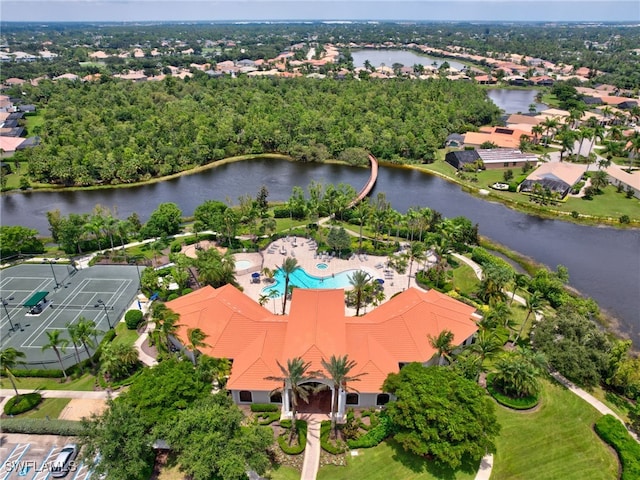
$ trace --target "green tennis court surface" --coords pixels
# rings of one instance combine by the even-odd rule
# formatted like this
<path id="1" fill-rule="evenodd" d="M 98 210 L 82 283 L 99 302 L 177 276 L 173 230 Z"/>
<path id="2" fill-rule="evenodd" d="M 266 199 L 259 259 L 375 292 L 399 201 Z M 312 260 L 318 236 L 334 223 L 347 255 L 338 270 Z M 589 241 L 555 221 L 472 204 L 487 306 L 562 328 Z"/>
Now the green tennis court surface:
<path id="1" fill-rule="evenodd" d="M 77 271 L 69 265 L 42 264 L 38 265 L 23 264 L 0 271 L 0 295 L 2 302 L 0 313 L 0 332 L 2 348 L 13 347 L 26 354 L 26 368 L 60 369 L 60 365 L 53 350 L 42 351 L 42 346 L 50 342 L 45 332 L 59 329 L 62 337 L 69 340 L 67 324 L 77 323 L 80 317 L 95 320 L 98 330 L 105 332 L 119 321 L 134 302 L 138 289 L 138 274 L 135 266 L 95 266 Z M 77 363 L 71 341 L 62 355 L 65 368 Z M 83 351 L 80 359 L 87 358 Z M 101 333 L 96 340 L 103 338 Z"/>

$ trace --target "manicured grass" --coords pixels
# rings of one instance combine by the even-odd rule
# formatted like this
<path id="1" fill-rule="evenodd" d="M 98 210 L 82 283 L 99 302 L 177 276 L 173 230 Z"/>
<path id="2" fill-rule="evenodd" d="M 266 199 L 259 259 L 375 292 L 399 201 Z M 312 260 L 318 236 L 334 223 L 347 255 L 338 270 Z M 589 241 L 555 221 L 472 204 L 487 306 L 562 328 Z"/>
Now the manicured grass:
<path id="1" fill-rule="evenodd" d="M 453 270 L 453 282 L 454 288 L 459 289 L 463 293 L 469 294 L 477 292 L 479 281 L 471 267 L 465 264 L 462 264 Z"/>
<path id="2" fill-rule="evenodd" d="M 618 462 L 615 455 L 597 436 L 593 430 L 594 423 L 602 415 L 578 397 L 562 387 L 544 380 L 540 406 L 535 412 L 515 412 L 497 405 L 497 415 L 502 428 L 500 435 L 496 442 L 497 452 L 494 457 L 492 480 L 533 478 L 537 480 L 574 479 L 617 479 Z"/>
<path id="3" fill-rule="evenodd" d="M 71 400 L 67 398 L 46 398 L 48 399 L 43 399 L 39 406 L 34 409 L 17 416 L 14 418 L 44 418 L 57 419 L 63 410 Z"/>
<path id="4" fill-rule="evenodd" d="M 289 229 L 294 228 L 305 228 L 312 221 L 308 220 L 299 220 L 287 218 L 277 218 L 276 221 L 276 232 L 282 232 Z"/>
<path id="5" fill-rule="evenodd" d="M 77 379 L 67 382 L 62 382 L 63 379 L 47 378 L 33 377 L 17 378 L 16 386 L 20 389 L 37 390 L 64 390 L 87 391 L 93 391 L 95 383 L 95 376 L 86 374 Z M 0 388 L 12 388 L 10 382 L 5 378 L 0 380 Z"/>
<path id="6" fill-rule="evenodd" d="M 628 215 L 631 219 L 640 220 L 640 200 L 636 198 L 626 198 L 625 193 L 618 193 L 613 185 L 609 185 L 604 189 L 602 194 L 593 196 L 592 200 L 586 200 L 582 198 L 571 197 L 564 203 L 560 205 L 558 209 L 569 212 L 574 210 L 582 214 L 617 218 L 622 215 Z"/>
<path id="7" fill-rule="evenodd" d="M 129 330 L 124 322 L 119 322 L 116 326 L 115 330 L 117 335 L 111 343 L 116 345 L 121 344 L 131 346 L 135 343 L 139 336 L 138 332 L 135 330 Z"/>
<path id="8" fill-rule="evenodd" d="M 44 124 L 44 116 L 39 112 L 34 115 L 27 115 L 25 118 L 26 122 L 25 126 L 30 136 L 37 135 L 38 133 L 38 128 L 41 128 Z"/>
<path id="9" fill-rule="evenodd" d="M 346 467 L 332 466 L 326 466 L 321 468 L 317 477 L 320 480 L 382 479 L 387 480 L 397 479 L 408 480 L 422 480 L 439 479 L 460 480 L 476 478 L 477 464 L 467 471 L 445 469 L 439 468 L 432 462 L 427 461 L 423 458 L 406 452 L 394 441 L 388 440 L 373 448 L 357 450 L 358 456 L 347 456 L 348 463 Z"/>
<path id="10" fill-rule="evenodd" d="M 268 478 L 275 480 L 300 480 L 300 472 L 294 468 L 286 466 L 280 466 L 276 469 L 268 472 Z"/>

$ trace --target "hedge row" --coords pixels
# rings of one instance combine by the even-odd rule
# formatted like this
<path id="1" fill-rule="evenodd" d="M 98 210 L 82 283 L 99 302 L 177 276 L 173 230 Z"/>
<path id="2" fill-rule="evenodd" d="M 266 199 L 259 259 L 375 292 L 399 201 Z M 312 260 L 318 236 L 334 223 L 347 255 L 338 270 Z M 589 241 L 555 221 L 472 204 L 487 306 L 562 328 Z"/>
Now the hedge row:
<path id="1" fill-rule="evenodd" d="M 66 436 L 79 436 L 82 432 L 82 427 L 81 422 L 67 420 L 51 419 L 53 420 L 29 418 L 9 418 L 2 420 L 2 428 L 4 432 L 9 433 L 36 434 L 61 435 Z"/>
<path id="2" fill-rule="evenodd" d="M 259 424 L 264 426 L 269 425 L 279 419 L 281 415 L 280 412 L 258 412 L 257 419 L 258 417 L 258 422 Z"/>
<path id="3" fill-rule="evenodd" d="M 289 455 L 297 455 L 302 453 L 306 446 L 307 426 L 307 422 L 302 420 L 296 420 L 296 427 L 298 440 L 298 444 L 289 445 L 288 441 L 289 437 L 289 433 L 288 431 L 278 437 L 278 443 L 283 452 Z M 285 428 L 290 428 L 291 425 L 291 421 L 283 420 L 279 424 Z"/>
<path id="4" fill-rule="evenodd" d="M 619 456 L 622 467 L 622 473 L 621 480 L 635 480 L 640 479 L 640 444 L 634 440 L 621 422 L 610 414 L 602 417 L 595 423 L 595 431 L 604 441 L 615 449 Z"/>
<path id="5" fill-rule="evenodd" d="M 16 395 L 8 400 L 4 407 L 4 413 L 8 415 L 18 415 L 34 408 L 42 401 L 42 397 L 40 393 L 35 392 L 21 395 Z"/>
<path id="6" fill-rule="evenodd" d="M 257 403 L 255 404 L 251 404 L 250 408 L 252 412 L 277 412 L 281 410 L 281 406 L 277 404 L 265 404 Z"/>
<path id="7" fill-rule="evenodd" d="M 337 455 L 346 452 L 346 446 L 343 442 L 338 440 L 334 445 L 329 439 L 331 432 L 331 421 L 326 420 L 321 423 L 320 437 L 321 443 L 321 448 L 331 454 Z"/>
<path id="8" fill-rule="evenodd" d="M 392 425 L 391 421 L 387 415 L 383 413 L 380 416 L 379 423 L 375 426 L 370 428 L 366 434 L 356 439 L 346 441 L 350 449 L 364 448 L 370 448 L 378 445 L 392 433 Z"/>
<path id="9" fill-rule="evenodd" d="M 482 247 L 475 247 L 472 251 L 471 259 L 475 262 L 479 264 L 483 267 L 487 267 L 489 265 L 494 265 L 503 266 L 513 270 L 513 266 L 503 259 L 490 254 L 487 250 Z"/>

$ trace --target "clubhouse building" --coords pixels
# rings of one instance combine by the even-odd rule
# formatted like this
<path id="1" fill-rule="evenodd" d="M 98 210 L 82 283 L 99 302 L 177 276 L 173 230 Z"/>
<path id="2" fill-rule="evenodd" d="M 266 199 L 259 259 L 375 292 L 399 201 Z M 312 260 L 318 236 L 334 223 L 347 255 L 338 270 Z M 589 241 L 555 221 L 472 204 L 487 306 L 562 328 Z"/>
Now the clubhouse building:
<path id="1" fill-rule="evenodd" d="M 299 402 L 298 411 L 329 413 L 333 395 L 338 394 L 338 418 L 342 418 L 348 407 L 368 407 L 383 406 L 391 397 L 380 389 L 388 373 L 398 372 L 404 364 L 417 361 L 426 364 L 432 363 L 437 352 L 430 344 L 429 336 L 436 336 L 446 329 L 453 333 L 455 346 L 470 344 L 477 329 L 478 316 L 474 308 L 434 290 L 426 291 L 410 288 L 362 316 L 346 317 L 344 289 L 293 289 L 289 315 L 275 315 L 230 284 L 218 288 L 206 287 L 166 303 L 167 307 L 180 315 L 180 328 L 176 336 L 183 344 L 187 344 L 187 329 L 199 328 L 207 335 L 206 346 L 199 350 L 205 355 L 232 360 L 232 370 L 226 386 L 237 404 L 266 403 L 281 404 L 283 417 L 290 417 L 290 392 L 286 388 L 283 395 L 271 393 L 283 385 L 265 378 L 272 376 L 282 377 L 278 362 L 286 367 L 287 360 L 300 357 L 311 364 L 311 370 L 323 371 L 321 360 L 347 354 L 356 364 L 350 375 L 364 374 L 344 391 L 334 392 L 330 381 L 321 377 L 313 380 L 316 386 L 326 385 L 311 396 L 309 403 Z"/>

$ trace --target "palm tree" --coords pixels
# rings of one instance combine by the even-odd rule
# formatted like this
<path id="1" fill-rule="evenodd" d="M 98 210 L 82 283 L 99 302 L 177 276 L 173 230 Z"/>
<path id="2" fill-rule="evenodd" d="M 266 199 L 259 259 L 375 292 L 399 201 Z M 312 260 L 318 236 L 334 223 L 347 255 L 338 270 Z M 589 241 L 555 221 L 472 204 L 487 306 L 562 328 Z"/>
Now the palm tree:
<path id="1" fill-rule="evenodd" d="M 78 346 L 82 344 L 78 335 L 78 329 L 76 325 L 70 322 L 66 324 L 66 326 L 68 332 L 75 351 L 76 359 L 77 363 L 81 362 L 79 353 Z"/>
<path id="2" fill-rule="evenodd" d="M 509 305 L 511 305 L 517 292 L 517 290 L 525 288 L 529 283 L 527 274 L 523 274 L 515 273 L 513 281 L 514 282 L 512 296 Z"/>
<path id="3" fill-rule="evenodd" d="M 356 362 L 348 359 L 348 355 L 336 357 L 335 354 L 331 356 L 328 362 L 324 359 L 320 360 L 328 375 L 327 378 L 333 382 L 333 391 L 331 411 L 331 415 L 332 429 L 334 433 L 334 439 L 337 435 L 336 422 L 339 396 L 341 390 L 346 392 L 348 383 L 361 380 L 359 378 L 367 373 L 365 372 L 354 375 L 349 377 L 349 372 L 356 366 Z"/>
<path id="4" fill-rule="evenodd" d="M 543 355 L 526 349 L 521 348 L 516 351 L 506 353 L 495 362 L 496 372 L 494 378 L 494 384 L 505 394 L 513 398 L 521 398 L 537 394 L 539 387 L 538 377 L 543 373 L 546 362 Z"/>
<path id="5" fill-rule="evenodd" d="M 540 308 L 542 304 L 542 295 L 537 291 L 532 292 L 526 300 L 527 317 L 526 316 L 516 337 L 513 343 L 517 342 L 521 335 L 524 330 L 526 324 L 529 319 L 530 315 Z"/>
<path id="6" fill-rule="evenodd" d="M 359 312 L 362 302 L 362 298 L 365 291 L 367 285 L 372 278 L 370 274 L 362 270 L 358 270 L 348 277 L 349 282 L 353 289 L 356 295 L 356 316 L 359 316 Z"/>
<path id="7" fill-rule="evenodd" d="M 175 335 L 181 325 L 178 323 L 179 319 L 179 315 L 168 308 L 163 304 L 158 304 L 153 310 L 152 315 L 152 319 L 155 325 L 153 330 L 150 335 L 154 345 L 161 351 L 167 353 L 171 350 L 171 337 Z"/>
<path id="8" fill-rule="evenodd" d="M 633 164 L 633 160 L 640 155 L 640 132 L 634 131 L 632 135 L 628 139 L 628 145 L 626 149 L 624 149 L 628 152 L 629 164 L 629 172 Z"/>
<path id="9" fill-rule="evenodd" d="M 408 250 L 407 254 L 409 261 L 408 278 L 408 282 L 407 287 L 409 289 L 411 280 L 412 267 L 414 260 L 419 262 L 425 258 L 424 245 L 420 242 L 415 242 L 411 244 L 409 251 Z"/>
<path id="10" fill-rule="evenodd" d="M 139 360 L 139 355 L 137 349 L 132 345 L 119 344 L 109 343 L 102 349 L 100 357 L 100 371 L 106 381 L 112 381 L 126 377 L 134 366 L 138 364 Z"/>
<path id="11" fill-rule="evenodd" d="M 569 129 L 565 129 L 560 133 L 560 137 L 561 143 L 560 162 L 564 161 L 563 160 L 564 153 L 568 151 L 572 153 L 575 146 L 575 132 Z"/>
<path id="12" fill-rule="evenodd" d="M 195 367 L 197 364 L 197 358 L 199 354 L 199 348 L 211 346 L 204 341 L 208 336 L 206 333 L 199 328 L 187 328 L 187 336 L 189 343 L 189 348 L 192 352 L 193 356 L 193 362 Z"/>
<path id="13" fill-rule="evenodd" d="M 455 347 L 454 347 L 453 343 L 454 335 L 451 331 L 445 329 L 436 336 L 428 335 L 429 342 L 431 346 L 437 350 L 438 366 L 444 365 L 443 360 L 451 361 L 451 353 Z"/>
<path id="14" fill-rule="evenodd" d="M 555 118 L 547 117 L 541 124 L 544 128 L 546 133 L 545 134 L 545 141 L 544 146 L 547 147 L 549 142 L 549 134 L 551 130 L 555 130 L 558 126 L 558 122 Z"/>
<path id="15" fill-rule="evenodd" d="M 50 349 L 52 349 L 57 357 L 61 367 L 63 375 L 66 381 L 67 377 L 64 365 L 62 361 L 61 353 L 65 353 L 68 340 L 60 337 L 62 331 L 57 329 L 52 331 L 45 331 L 46 334 L 49 340 L 49 342 L 43 345 L 41 349 L 43 351 Z"/>
<path id="16" fill-rule="evenodd" d="M 320 376 L 320 372 L 310 370 L 311 362 L 305 362 L 300 356 L 287 360 L 287 366 L 285 367 L 277 361 L 276 362 L 282 373 L 282 376 L 271 376 L 265 377 L 265 380 L 281 382 L 282 386 L 275 389 L 270 393 L 281 393 L 285 402 L 286 391 L 291 390 L 291 403 L 292 421 L 289 439 L 289 445 L 293 440 L 296 429 L 296 415 L 299 398 L 308 403 L 309 396 L 314 390 L 314 386 L 304 383 Z"/>
<path id="17" fill-rule="evenodd" d="M 297 264 L 297 259 L 292 257 L 287 257 L 283 262 L 280 268 L 283 273 L 285 277 L 285 282 L 283 294 L 282 315 L 284 315 L 286 308 L 288 293 L 288 289 L 291 275 L 301 267 Z"/>
<path id="18" fill-rule="evenodd" d="M 96 339 L 98 334 L 101 333 L 96 327 L 96 323 L 94 321 L 81 316 L 76 327 L 76 334 L 80 342 L 83 346 L 87 355 L 91 362 L 92 366 L 96 365 L 88 348 L 95 348 L 97 343 Z"/>
<path id="19" fill-rule="evenodd" d="M 363 239 L 362 232 L 364 224 L 370 216 L 372 210 L 368 198 L 365 198 L 356 206 L 353 212 L 352 218 L 359 223 L 359 244 L 358 251 L 362 253 L 362 243 Z"/>
<path id="20" fill-rule="evenodd" d="M 533 139 L 533 143 L 535 144 L 539 143 L 539 140 L 544 132 L 544 126 L 540 124 L 536 125 L 533 125 L 531 129 L 532 134 L 534 135 Z"/>
<path id="21" fill-rule="evenodd" d="M 25 358 L 25 354 L 23 352 L 19 351 L 12 347 L 8 347 L 5 349 L 0 350 L 0 371 L 2 375 L 8 377 L 18 397 L 19 394 L 16 385 L 16 379 L 12 371 L 17 365 L 26 363 L 20 358 Z"/>
<path id="22" fill-rule="evenodd" d="M 599 170 L 595 171 L 591 177 L 591 186 L 599 192 L 608 185 L 608 176 L 605 170 Z"/>
<path id="23" fill-rule="evenodd" d="M 499 353 L 508 338 L 505 331 L 501 329 L 496 330 L 480 329 L 473 343 L 470 347 L 471 351 L 476 353 L 480 356 L 482 363 L 487 358 L 491 359 Z"/>

